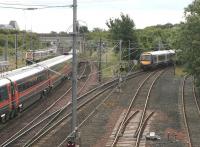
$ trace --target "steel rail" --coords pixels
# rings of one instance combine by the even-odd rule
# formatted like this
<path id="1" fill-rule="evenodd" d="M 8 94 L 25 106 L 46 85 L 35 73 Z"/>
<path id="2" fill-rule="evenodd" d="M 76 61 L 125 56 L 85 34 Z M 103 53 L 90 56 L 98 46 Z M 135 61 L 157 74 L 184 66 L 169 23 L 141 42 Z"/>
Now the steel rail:
<path id="1" fill-rule="evenodd" d="M 139 109 L 138 111 L 135 111 L 124 123 L 121 130 L 120 135 L 121 136 L 123 136 L 125 129 L 128 124 L 133 117 L 139 113 Z"/>
<path id="2" fill-rule="evenodd" d="M 83 76 L 85 72 L 88 65 L 85 64 L 84 66 L 84 70 L 83 71 L 79 77 L 78 79 L 81 79 Z"/>
<path id="3" fill-rule="evenodd" d="M 96 110 L 94 110 L 87 116 L 85 120 L 81 121 L 83 122 L 77 126 L 77 130 L 78 129 L 92 116 L 98 109 L 102 104 L 104 104 L 105 101 L 109 99 L 111 95 L 118 87 L 115 87 L 107 96 L 102 102 L 102 103 L 99 104 L 95 109 Z M 141 74 L 145 72 L 139 71 L 138 72 L 130 73 L 127 75 L 128 78 L 124 80 L 124 81 L 128 79 L 133 78 L 136 76 L 137 76 L 137 74 Z M 72 134 L 74 132 L 72 132 L 57 146 L 60 147 L 67 141 L 67 140 Z M 135 76 L 133 76 L 134 74 Z M 118 80 L 117 78 L 116 80 Z"/>
<path id="4" fill-rule="evenodd" d="M 13 138 L 8 141 L 1 146 L 5 147 L 13 142 L 19 138 L 33 129 L 37 126 L 38 126 L 46 120 L 50 118 L 48 117 L 52 117 L 53 114 L 54 116 L 56 112 L 58 112 L 60 114 L 65 110 L 71 106 L 71 103 L 67 103 L 69 104 L 59 109 L 46 117 L 34 125 L 29 128 L 23 132 L 22 132 L 23 130 L 19 133 Z M 93 92 L 95 91 L 93 90 L 92 90 L 87 93 L 83 95 L 78 98 L 77 99 L 79 100 L 83 98 Z M 107 84 L 104 84 L 98 87 L 103 87 L 109 84 L 110 83 L 105 83 Z M 51 120 L 52 122 L 55 118 L 56 119 L 57 116 L 55 116 L 56 117 Z M 96 88 L 95 88 L 96 90 L 98 89 Z M 112 80 L 111 82 L 113 82 Z"/>
<path id="5" fill-rule="evenodd" d="M 27 142 L 23 147 L 29 147 L 31 146 L 36 142 L 42 137 L 50 131 L 55 127 L 60 124 L 65 120 L 69 118 L 71 116 L 71 112 L 69 113 L 63 117 L 54 124 L 51 127 L 50 125 L 54 120 L 54 118 L 44 127 L 36 134 L 38 135 L 36 135 Z M 86 105 L 98 97 L 98 96 L 106 91 L 112 87 L 118 84 L 114 83 L 114 84 L 108 87 L 95 95 L 91 98 L 87 100 L 87 101 L 82 104 L 80 104 L 77 108 L 77 110 L 79 110 Z M 50 126 L 48 129 L 47 126 Z"/>
<path id="6" fill-rule="evenodd" d="M 124 117 L 123 118 L 121 123 L 120 124 L 119 129 L 116 130 L 118 130 L 116 134 L 113 142 L 112 143 L 111 147 L 114 147 L 118 141 L 120 134 L 121 131 L 124 125 L 124 123 L 125 123 L 128 116 L 134 103 L 139 92 L 142 86 L 144 85 L 145 81 L 147 81 L 154 72 L 152 73 L 150 73 L 142 82 L 139 86 L 133 98 L 132 99 L 127 111 Z"/>
<path id="7" fill-rule="evenodd" d="M 79 95 L 88 83 L 91 77 L 92 76 L 89 76 L 82 87 L 81 86 L 80 91 L 79 89 L 77 95 Z M 92 64 L 90 62 L 90 69 L 92 72 Z"/>
<path id="8" fill-rule="evenodd" d="M 71 87 L 61 96 L 53 103 L 46 109 L 31 121 L 27 124 L 21 129 L 13 135 L 7 140 L 2 144 L 0 145 L 4 147 L 5 146 L 9 143 L 21 136 L 20 133 L 23 135 L 23 134 L 27 132 L 28 129 L 30 132 L 30 128 L 32 128 L 32 130 L 35 126 L 34 124 L 32 127 L 31 125 L 43 115 L 47 112 L 54 106 L 65 96 L 72 90 L 72 87 Z M 36 123 L 37 125 L 36 126 L 40 124 L 47 119 L 53 115 L 57 112 L 61 110 L 62 108 L 58 110 L 49 115 L 37 123 Z M 24 129 L 29 128 L 26 130 Z M 30 125 L 31 127 L 29 127 Z M 84 71 L 85 73 L 85 70 Z"/>
<path id="9" fill-rule="evenodd" d="M 42 128 L 44 129 L 40 131 L 40 133 L 27 142 L 25 146 L 30 146 L 43 136 L 52 129 L 66 119 L 72 114 L 70 112 L 70 114 L 63 118 L 59 120 L 56 124 L 52 126 L 47 130 L 44 132 L 43 131 L 47 128 Z M 111 85 L 102 91 L 93 96 L 91 99 L 87 100 L 84 104 L 80 105 L 80 108 L 84 106 L 89 102 L 93 100 L 93 99 L 107 90 L 117 84 L 114 82 L 116 82 L 119 80 L 115 79 L 111 81 L 106 83 L 99 87 L 102 87 L 112 83 L 114 85 Z M 140 71 L 138 72 L 136 72 L 129 75 L 127 76 L 132 76 L 132 78 L 133 78 L 139 74 L 144 73 Z M 81 99 L 81 98 L 82 97 L 78 98 Z M 134 74 L 135 76 L 133 76 Z M 92 89 L 91 91 L 93 91 Z M 84 94 L 83 96 L 85 96 Z M 87 93 L 86 94 L 87 96 Z M 79 107 L 78 108 L 79 110 Z"/>
<path id="10" fill-rule="evenodd" d="M 141 127 L 141 128 L 139 132 L 136 140 L 135 147 L 139 147 L 140 140 L 143 132 L 149 119 L 153 116 L 154 112 L 151 112 L 144 121 L 142 126 Z"/>
<path id="11" fill-rule="evenodd" d="M 196 106 L 196 107 L 198 111 L 199 116 L 200 118 L 200 110 L 199 105 L 197 99 L 195 86 L 194 77 L 193 78 L 193 94 Z"/>
<path id="12" fill-rule="evenodd" d="M 185 99 L 184 94 L 185 92 L 184 88 L 185 90 L 185 82 L 188 76 L 187 74 L 186 77 L 185 75 L 183 80 L 182 87 L 182 109 L 183 113 L 184 123 L 186 128 L 184 129 L 186 129 L 188 142 L 189 147 L 192 147 L 191 137 L 190 136 L 189 127 L 187 121 L 186 108 L 185 103 Z"/>
<path id="13" fill-rule="evenodd" d="M 30 122 L 27 124 L 21 129 L 16 133 L 13 135 L 7 140 L 2 144 L 0 145 L 4 147 L 5 146 L 9 144 L 12 140 L 16 140 L 17 138 L 18 135 L 19 137 L 20 133 L 21 133 L 27 128 L 30 126 L 44 114 L 50 110 L 57 102 L 67 94 L 68 94 L 71 89 L 72 88 L 69 89 L 59 98 L 51 105 L 44 111 L 41 113 Z M 44 119 L 48 119 L 46 118 L 51 116 L 48 116 Z M 41 120 L 40 123 L 42 122 Z"/>
<path id="14" fill-rule="evenodd" d="M 80 128 L 94 113 L 96 113 L 96 112 L 101 106 L 102 105 L 106 102 L 105 101 L 109 99 L 112 94 L 116 91 L 117 87 L 113 88 L 113 89 L 106 97 L 92 112 L 77 126 L 77 129 L 81 129 Z M 67 141 L 67 140 L 72 134 L 74 132 L 72 132 L 57 146 L 60 147 Z"/>
<path id="15" fill-rule="evenodd" d="M 37 136 L 38 136 L 43 133 L 41 132 L 44 131 L 50 124 L 51 126 L 51 122 L 52 124 L 54 120 L 55 121 L 57 118 L 58 116 L 59 118 L 59 114 L 60 116 L 62 112 L 66 110 L 65 109 L 66 107 L 63 109 L 58 113 L 54 116 L 55 117 L 51 119 L 44 127 L 39 130 L 41 131 L 39 131 L 30 139 L 26 142 L 24 146 L 28 146 L 28 144 L 31 144 L 33 140 L 37 138 Z M 88 82 L 90 78 L 90 76 L 85 82 L 85 83 L 78 92 L 78 95 L 84 87 L 85 87 Z M 82 98 L 80 97 L 76 98 L 79 100 Z M 91 72 L 92 70 L 92 65 L 90 66 L 91 68 Z"/>
<path id="16" fill-rule="evenodd" d="M 19 131 L 11 137 L 0 146 L 3 146 L 4 147 L 8 145 L 16 140 L 23 135 L 37 126 L 46 120 L 50 117 L 53 117 L 51 116 L 56 114 L 54 113 L 61 111 L 62 109 L 66 109 L 67 106 L 68 108 L 70 104 L 54 112 L 46 117 L 42 120 L 37 123 L 31 127 L 26 131 L 24 131 L 27 127 L 32 125 L 33 123 L 34 122 L 41 116 L 54 106 L 59 100 L 61 98 L 65 96 L 71 89 L 71 87 L 67 92 L 63 94 L 60 98 L 49 107 L 38 116 L 29 123 Z M 79 101 L 81 99 L 92 93 L 98 89 L 99 89 L 110 84 L 118 81 L 118 79 L 113 79 L 115 80 L 112 80 L 101 85 L 93 89 L 88 92 L 87 92 L 79 97 L 78 98 Z M 136 75 L 142 73 L 140 70 L 139 72 L 135 72 L 129 75 L 130 76 Z"/>
<path id="17" fill-rule="evenodd" d="M 140 122 L 137 128 L 134 136 L 137 137 L 140 130 L 141 130 L 142 124 L 143 123 L 147 108 L 148 103 L 150 98 L 150 94 L 154 85 L 157 80 L 161 75 L 164 71 L 163 69 L 162 71 L 158 73 L 158 76 L 157 74 L 151 85 L 148 91 L 148 93 L 146 98 L 145 105 L 143 110 L 142 115 L 140 119 Z"/>
<path id="18" fill-rule="evenodd" d="M 144 120 L 146 113 L 147 108 L 150 97 L 151 92 L 153 87 L 155 83 L 158 79 L 164 72 L 164 70 L 161 71 L 157 74 L 150 87 L 148 91 L 148 94 L 146 99 L 145 104 L 142 115 L 140 121 L 140 122 L 137 129 L 136 128 L 135 136 L 137 137 L 135 145 L 135 147 L 139 147 L 139 145 L 141 137 L 143 130 L 142 132 L 142 128 L 144 128 L 145 124 L 144 126 L 145 122 L 144 124 L 145 121 Z M 152 113 L 153 114 L 149 116 L 151 116 L 154 114 Z"/>

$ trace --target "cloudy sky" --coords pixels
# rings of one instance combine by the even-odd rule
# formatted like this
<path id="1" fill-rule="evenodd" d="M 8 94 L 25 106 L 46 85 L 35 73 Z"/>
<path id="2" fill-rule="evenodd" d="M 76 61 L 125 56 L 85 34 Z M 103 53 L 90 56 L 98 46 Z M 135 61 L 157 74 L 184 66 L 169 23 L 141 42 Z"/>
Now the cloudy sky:
<path id="1" fill-rule="evenodd" d="M 164 24 L 169 22 L 174 24 L 184 20 L 183 13 L 184 15 L 184 8 L 188 6 L 193 0 L 78 0 L 78 19 L 81 25 L 87 25 L 90 30 L 96 27 L 107 29 L 105 22 L 110 18 L 115 18 L 119 17 L 121 12 L 130 16 L 134 21 L 137 28 L 145 28 L 143 27 L 159 24 Z M 57 31 L 55 32 L 65 31 L 72 32 L 72 8 L 67 7 L 61 8 L 53 8 L 33 10 L 23 10 L 18 8 L 28 8 L 32 7 L 37 8 L 43 7 L 37 5 L 41 5 L 56 6 L 71 5 L 74 0 L 0 0 L 0 24 L 8 24 L 10 20 L 16 20 L 19 25 L 21 30 L 31 30 L 31 29 L 35 32 L 44 32 Z M 12 8 L 2 8 L 4 7 L 14 7 Z M 36 6 L 29 6 L 34 5 Z M 16 8 L 18 9 L 12 9 Z"/>

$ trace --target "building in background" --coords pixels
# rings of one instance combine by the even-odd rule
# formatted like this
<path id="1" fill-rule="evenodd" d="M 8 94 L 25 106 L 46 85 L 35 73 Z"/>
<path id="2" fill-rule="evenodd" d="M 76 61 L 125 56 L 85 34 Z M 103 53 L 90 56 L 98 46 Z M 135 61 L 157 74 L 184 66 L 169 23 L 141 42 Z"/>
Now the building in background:
<path id="1" fill-rule="evenodd" d="M 0 24 L 0 29 L 8 29 L 15 30 L 19 30 L 19 27 L 16 21 L 11 20 L 9 23 L 10 24 Z"/>

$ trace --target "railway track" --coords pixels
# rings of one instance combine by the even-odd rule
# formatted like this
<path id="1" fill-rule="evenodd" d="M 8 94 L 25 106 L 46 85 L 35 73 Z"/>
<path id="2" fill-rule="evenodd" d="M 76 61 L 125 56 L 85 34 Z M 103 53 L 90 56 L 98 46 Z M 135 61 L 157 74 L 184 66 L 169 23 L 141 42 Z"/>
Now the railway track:
<path id="1" fill-rule="evenodd" d="M 150 94 L 155 83 L 164 71 L 165 70 L 161 71 L 157 74 L 156 73 L 154 80 L 153 78 L 153 82 L 152 82 L 147 94 L 145 103 L 141 118 L 139 124 L 135 133 L 136 139 L 135 147 L 139 147 L 140 142 L 142 135 L 143 132 L 145 128 L 148 121 L 154 113 L 155 112 L 150 112 L 150 114 L 147 114 L 147 108 L 150 97 Z"/>
<path id="2" fill-rule="evenodd" d="M 24 124 L 26 124 L 22 127 L 21 128 L 23 129 L 21 129 L 16 132 L 13 130 L 12 129 L 12 133 L 14 132 L 15 134 L 11 136 L 10 135 L 6 135 L 10 137 L 5 141 L 4 142 L 1 146 L 7 146 L 6 144 L 12 140 L 16 138 L 18 138 L 16 137 L 21 135 L 19 134 L 26 134 L 27 130 L 28 130 L 32 127 L 30 126 L 34 126 L 34 124 L 39 124 L 43 123 L 43 120 L 47 120 L 51 119 L 52 116 L 50 115 L 52 114 L 56 115 L 59 111 L 60 106 L 62 106 L 64 102 L 65 104 L 66 102 L 66 96 L 68 96 L 69 97 L 68 100 L 70 97 L 70 94 L 69 96 L 71 89 L 71 87 L 69 87 L 69 89 L 65 92 L 58 98 L 49 106 L 33 119 L 31 121 L 23 123 Z M 84 66 L 84 68 L 80 71 L 82 71 L 80 75 L 83 75 L 86 71 L 86 66 Z"/>
<path id="3" fill-rule="evenodd" d="M 30 134 L 30 131 L 33 130 L 35 130 L 32 132 L 42 132 L 38 130 L 42 130 L 47 129 L 48 125 L 49 125 L 58 118 L 57 117 L 64 112 L 65 109 L 69 108 L 71 104 L 69 102 L 67 106 L 52 112 L 48 115 L 46 114 L 41 120 L 40 116 L 44 114 L 47 111 L 52 108 L 55 103 L 58 103 L 56 102 L 53 104 L 46 110 L 33 120 L 29 123 L 23 128 L 14 135 L 11 137 L 0 146 L 11 146 L 9 145 L 16 146 L 21 146 L 21 142 L 19 141 L 17 144 L 16 140 L 21 140 L 23 143 L 23 140 L 27 141 L 28 140 L 33 140 L 31 139 L 23 138 L 23 136 L 27 137 L 26 135 L 27 133 Z M 118 81 L 116 79 L 114 80 L 106 83 L 98 87 L 93 89 L 90 91 L 79 97 L 80 102 L 82 98 L 97 90 L 106 85 L 108 85 L 113 82 L 114 82 Z M 61 96 L 62 99 L 71 89 L 69 89 L 66 93 Z M 89 79 L 88 81 L 87 79 L 85 83 L 88 83 Z M 38 134 L 33 137 L 36 138 L 34 137 L 38 135 L 41 133 L 36 133 Z M 88 84 L 84 84 L 83 86 L 87 85 Z M 46 123 L 47 121 L 51 123 Z M 40 126 L 38 129 L 37 126 Z M 26 142 L 25 145 L 27 144 Z"/>
<path id="4" fill-rule="evenodd" d="M 158 72 L 153 72 L 148 75 L 140 84 L 134 96 L 133 97 L 127 110 L 123 114 L 121 119 L 120 117 L 117 125 L 116 123 L 116 126 L 110 138 L 112 139 L 108 141 L 108 142 L 106 146 L 108 147 L 125 146 L 133 146 L 135 143 L 135 146 L 139 146 L 140 140 L 145 127 L 145 126 L 154 113 L 155 112 L 146 112 L 150 95 L 152 88 L 156 81 L 163 72 L 164 71 L 160 71 Z M 132 120 L 135 118 L 140 121 L 139 122 L 139 123 Z M 137 124 L 138 123 L 137 127 L 131 125 Z M 141 108 L 143 108 L 143 109 L 141 113 Z"/>
<path id="5" fill-rule="evenodd" d="M 61 108 L 61 109 L 57 114 L 56 112 L 55 117 L 52 118 L 50 122 L 46 124 L 46 126 L 41 129 L 40 130 L 41 131 L 37 131 L 38 133 L 26 142 L 23 146 L 31 146 L 43 137 L 49 132 L 51 131 L 60 124 L 64 121 L 69 118 L 70 120 L 71 113 L 70 108 L 70 104 L 65 108 Z M 80 109 L 92 101 L 97 98 L 98 95 L 100 95 L 112 87 L 117 84 L 118 80 L 116 79 L 113 80 L 102 85 L 96 88 L 95 88 L 88 92 L 78 98 L 78 102 L 79 106 L 78 105 L 78 110 Z M 86 96 L 91 95 L 91 92 L 93 96 L 91 98 L 87 99 L 82 99 Z M 95 95 L 94 93 L 97 89 L 101 91 L 99 93 L 98 91 Z M 68 113 L 67 111 L 65 114 L 64 109 L 68 109 Z M 132 75 L 130 75 L 130 77 L 136 74 L 138 74 L 136 73 Z M 28 140 L 26 139 L 25 139 L 26 141 Z M 50 117 L 52 117 L 51 115 Z M 39 127 L 41 128 L 41 126 Z M 16 144 L 15 142 L 14 144 Z M 58 117 L 60 118 L 57 118 Z"/>
<path id="6" fill-rule="evenodd" d="M 87 78 L 82 86 L 78 91 L 78 94 L 76 95 L 80 96 L 80 94 L 86 93 L 87 89 L 88 84 L 89 85 L 92 85 L 92 82 L 95 81 L 96 83 L 96 76 L 95 78 L 97 71 L 96 67 L 92 62 L 88 63 L 90 64 L 90 68 L 91 70 L 89 71 L 92 71 L 91 74 L 88 74 Z M 80 78 L 85 77 L 84 73 L 83 73 L 78 77 Z"/>
<path id="7" fill-rule="evenodd" d="M 113 87 L 114 88 L 110 90 L 100 102 L 97 106 L 94 107 L 94 111 L 93 109 L 90 114 L 85 117 L 77 127 L 78 130 L 92 117 L 105 102 L 106 101 L 111 98 L 109 97 L 118 89 L 118 85 L 117 87 L 118 84 L 114 84 Z M 126 82 L 127 79 L 131 79 L 132 78 L 137 77 L 142 74 L 145 74 L 142 72 L 136 72 L 136 73 L 128 75 L 127 77 L 123 79 L 123 82 Z M 71 133 L 57 146 L 59 147 L 63 146 L 63 144 L 64 146 L 67 140 L 72 134 Z M 115 82 L 118 82 L 118 79 L 116 79 Z"/>
<path id="8" fill-rule="evenodd" d="M 39 139 L 53 129 L 58 125 L 64 121 L 64 120 L 69 118 L 71 115 L 71 104 L 70 102 L 67 106 L 63 107 L 45 118 L 38 123 L 33 126 L 15 138 L 7 144 L 5 146 L 9 145 L 14 146 L 17 144 L 19 144 L 23 146 L 30 146 Z M 105 91 L 105 89 L 104 89 L 96 95 L 90 99 L 85 101 L 80 104 L 78 104 L 78 110 L 80 109 L 95 98 L 98 95 Z M 24 136 L 28 133 L 29 134 L 31 134 L 31 136 Z M 78 100 L 79 100 L 83 97 L 79 97 Z M 23 141 L 21 140 L 25 140 L 25 144 Z M 111 87 L 110 85 L 109 89 Z M 33 133 L 36 132 L 38 133 Z M 17 142 L 19 141 L 20 143 Z"/>
<path id="9" fill-rule="evenodd" d="M 195 92 L 195 88 L 193 80 L 191 76 L 185 76 L 182 85 L 182 106 L 183 116 L 186 132 L 187 137 L 186 140 L 186 145 L 189 147 L 198 147 L 200 143 L 199 139 L 200 137 L 200 128 L 199 124 L 200 120 L 200 111 Z"/>

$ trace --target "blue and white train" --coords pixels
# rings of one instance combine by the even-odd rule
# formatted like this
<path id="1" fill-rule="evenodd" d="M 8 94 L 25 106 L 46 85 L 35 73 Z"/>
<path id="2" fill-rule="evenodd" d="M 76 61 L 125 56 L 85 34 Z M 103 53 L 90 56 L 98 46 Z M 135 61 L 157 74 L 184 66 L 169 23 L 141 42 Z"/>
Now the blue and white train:
<path id="1" fill-rule="evenodd" d="M 160 51 L 151 51 L 142 53 L 140 57 L 140 64 L 142 69 L 147 70 L 145 69 L 150 69 L 160 66 L 172 64 L 174 61 L 175 51 L 173 50 L 164 50 Z"/>

